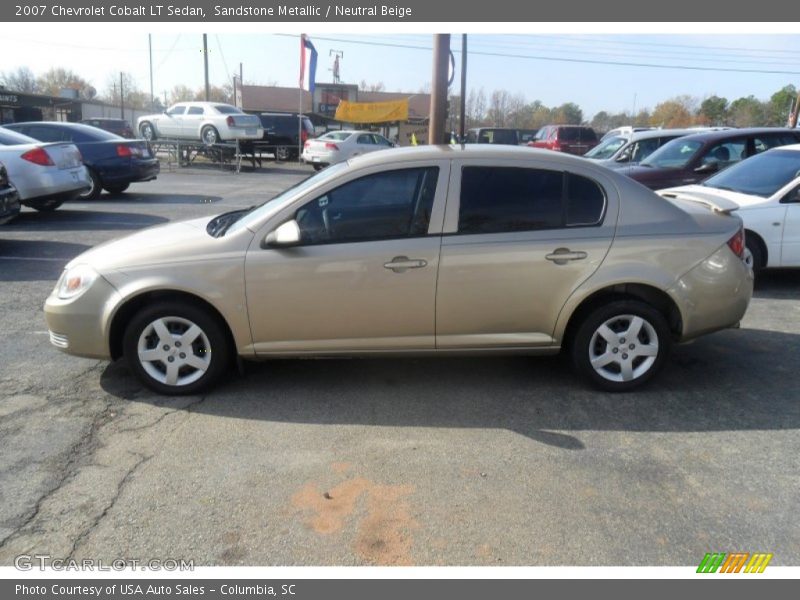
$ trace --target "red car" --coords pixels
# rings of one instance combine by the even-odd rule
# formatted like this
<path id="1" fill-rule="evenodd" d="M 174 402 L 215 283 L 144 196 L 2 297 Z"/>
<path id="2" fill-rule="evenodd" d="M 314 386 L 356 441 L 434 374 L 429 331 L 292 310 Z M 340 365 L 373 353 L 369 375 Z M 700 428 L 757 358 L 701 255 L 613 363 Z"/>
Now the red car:
<path id="1" fill-rule="evenodd" d="M 531 147 L 548 149 L 581 156 L 598 144 L 598 137 L 591 127 L 572 125 L 549 125 L 540 129 L 532 140 L 527 145 Z"/>

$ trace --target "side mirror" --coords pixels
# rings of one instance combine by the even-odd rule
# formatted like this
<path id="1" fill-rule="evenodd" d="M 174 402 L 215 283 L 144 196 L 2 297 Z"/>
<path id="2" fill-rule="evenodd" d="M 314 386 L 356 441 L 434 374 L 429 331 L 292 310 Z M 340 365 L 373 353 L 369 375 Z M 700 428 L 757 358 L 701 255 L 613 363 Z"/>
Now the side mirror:
<path id="1" fill-rule="evenodd" d="M 264 247 L 288 247 L 299 244 L 301 238 L 299 225 L 294 219 L 284 223 L 269 233 L 265 238 L 262 245 Z"/>
<path id="2" fill-rule="evenodd" d="M 715 172 L 719 170 L 719 163 L 715 162 L 711 162 L 709 163 L 705 163 L 694 169 L 696 173 L 702 174 Z"/>

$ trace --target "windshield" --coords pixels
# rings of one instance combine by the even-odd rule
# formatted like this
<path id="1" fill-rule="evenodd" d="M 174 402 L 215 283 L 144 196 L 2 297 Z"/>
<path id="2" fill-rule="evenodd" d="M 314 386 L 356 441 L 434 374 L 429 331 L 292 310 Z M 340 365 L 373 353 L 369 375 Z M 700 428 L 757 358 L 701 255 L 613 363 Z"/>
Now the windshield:
<path id="1" fill-rule="evenodd" d="M 337 175 L 349 167 L 346 161 L 331 166 L 310 176 L 242 215 L 237 221 L 229 226 L 225 231 L 232 233 L 247 227 L 254 226 L 259 222 L 282 209 L 288 203 L 311 188 Z"/>
<path id="2" fill-rule="evenodd" d="M 734 191 L 742 193 L 764 197 L 769 197 L 793 180 L 800 177 L 800 151 L 780 150 L 768 152 L 754 156 L 737 164 L 706 180 L 702 185 L 709 187 Z"/>
<path id="3" fill-rule="evenodd" d="M 611 137 L 603 141 L 597 146 L 585 154 L 583 155 L 588 158 L 601 159 L 606 159 L 610 158 L 628 141 L 627 138 L 621 137 Z"/>
<path id="4" fill-rule="evenodd" d="M 685 140 L 679 138 L 666 144 L 654 152 L 639 164 L 646 167 L 664 168 L 681 168 L 685 167 L 696 153 L 703 146 L 702 142 L 690 140 Z"/>
<path id="5" fill-rule="evenodd" d="M 242 111 L 236 107 L 229 105 L 220 104 L 212 105 L 219 113 L 224 114 L 242 114 Z"/>

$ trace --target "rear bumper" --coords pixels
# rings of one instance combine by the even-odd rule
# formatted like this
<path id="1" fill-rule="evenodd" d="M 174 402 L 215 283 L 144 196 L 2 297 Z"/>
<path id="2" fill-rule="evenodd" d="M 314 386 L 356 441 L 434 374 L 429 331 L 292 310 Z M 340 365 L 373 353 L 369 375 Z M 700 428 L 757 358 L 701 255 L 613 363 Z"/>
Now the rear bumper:
<path id="1" fill-rule="evenodd" d="M 154 158 L 152 159 L 136 159 L 118 163 L 109 163 L 105 164 L 99 174 L 103 185 L 123 184 L 148 181 L 156 179 L 160 171 L 160 165 L 158 160 Z"/>
<path id="2" fill-rule="evenodd" d="M 63 196 L 68 198 L 75 197 L 91 187 L 91 183 L 88 172 L 84 165 L 78 167 L 66 169 L 41 169 L 42 172 L 33 177 L 26 177 L 24 181 L 20 181 L 18 188 L 20 192 L 21 201 L 25 204 L 29 201 L 40 200 L 51 197 Z"/>
<path id="3" fill-rule="evenodd" d="M 752 296 L 754 278 L 752 270 L 725 245 L 701 263 L 684 275 L 667 291 L 677 304 L 681 313 L 682 323 L 681 341 L 685 341 L 713 331 L 736 326 L 744 316 Z"/>

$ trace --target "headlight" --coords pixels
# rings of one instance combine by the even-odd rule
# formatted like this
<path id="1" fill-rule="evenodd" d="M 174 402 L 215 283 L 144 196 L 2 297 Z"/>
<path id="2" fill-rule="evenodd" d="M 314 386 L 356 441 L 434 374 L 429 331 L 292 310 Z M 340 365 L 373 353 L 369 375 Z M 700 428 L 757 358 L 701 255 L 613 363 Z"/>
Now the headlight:
<path id="1" fill-rule="evenodd" d="M 64 271 L 56 286 L 55 291 L 59 299 L 71 299 L 77 297 L 90 287 L 97 277 L 97 273 L 90 267 L 86 265 L 78 265 Z"/>

